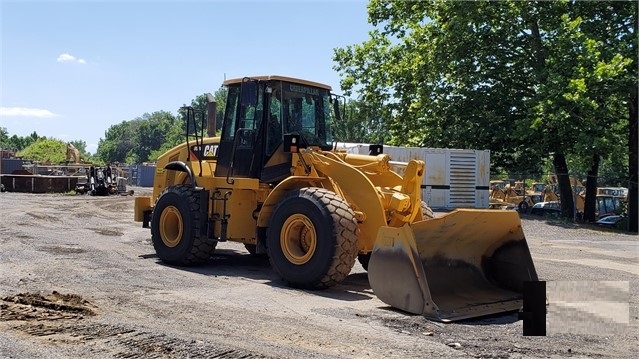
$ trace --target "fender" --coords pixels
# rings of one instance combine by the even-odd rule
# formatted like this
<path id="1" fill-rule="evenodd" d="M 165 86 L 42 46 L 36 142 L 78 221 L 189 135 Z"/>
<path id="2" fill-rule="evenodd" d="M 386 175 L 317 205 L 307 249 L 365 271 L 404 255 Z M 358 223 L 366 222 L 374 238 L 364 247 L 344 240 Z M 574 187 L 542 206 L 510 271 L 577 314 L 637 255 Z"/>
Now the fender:
<path id="1" fill-rule="evenodd" d="M 295 176 L 290 176 L 278 184 L 269 194 L 262 206 L 257 219 L 257 227 L 269 227 L 268 223 L 270 219 L 271 215 L 277 204 L 283 196 L 291 191 L 305 187 L 322 187 L 328 189 L 341 195 L 341 190 L 331 181 L 325 177 Z"/>
<path id="2" fill-rule="evenodd" d="M 193 187 L 197 187 L 197 184 L 195 178 L 192 171 L 184 162 L 180 161 L 172 161 L 165 165 L 164 169 L 168 170 L 172 170 L 184 172 L 187 174 Z"/>

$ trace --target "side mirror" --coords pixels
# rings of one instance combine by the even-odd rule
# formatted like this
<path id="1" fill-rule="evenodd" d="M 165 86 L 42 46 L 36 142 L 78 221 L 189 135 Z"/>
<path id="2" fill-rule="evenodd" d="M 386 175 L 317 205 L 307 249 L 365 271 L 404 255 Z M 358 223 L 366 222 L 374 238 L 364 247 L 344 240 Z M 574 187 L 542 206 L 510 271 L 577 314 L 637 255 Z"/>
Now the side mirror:
<path id="1" fill-rule="evenodd" d="M 335 116 L 338 122 L 340 122 L 342 121 L 341 116 L 339 105 L 339 101 L 337 97 L 334 97 L 332 103 L 333 101 L 333 104 Z"/>
<path id="2" fill-rule="evenodd" d="M 257 81 L 248 80 L 241 83 L 241 105 L 246 106 L 256 106 L 258 98 L 258 85 Z"/>
<path id="3" fill-rule="evenodd" d="M 369 145 L 369 155 L 374 156 L 376 156 L 383 153 L 383 145 L 375 144 L 371 144 L 373 145 Z"/>

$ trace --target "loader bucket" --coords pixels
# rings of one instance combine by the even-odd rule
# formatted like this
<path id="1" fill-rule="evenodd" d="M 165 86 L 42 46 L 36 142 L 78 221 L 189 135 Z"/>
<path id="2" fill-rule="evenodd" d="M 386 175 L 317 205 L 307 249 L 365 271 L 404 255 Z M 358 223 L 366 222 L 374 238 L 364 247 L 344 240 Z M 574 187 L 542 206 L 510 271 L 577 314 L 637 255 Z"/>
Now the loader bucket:
<path id="1" fill-rule="evenodd" d="M 399 227 L 382 227 L 378 234 L 368 266 L 369 282 L 376 296 L 382 301 L 403 311 L 423 315 L 427 318 L 446 322 L 517 310 L 522 306 L 523 281 L 538 281 L 538 279 L 521 226 L 519 215 L 514 211 L 459 209 L 440 217 L 417 222 Z"/>

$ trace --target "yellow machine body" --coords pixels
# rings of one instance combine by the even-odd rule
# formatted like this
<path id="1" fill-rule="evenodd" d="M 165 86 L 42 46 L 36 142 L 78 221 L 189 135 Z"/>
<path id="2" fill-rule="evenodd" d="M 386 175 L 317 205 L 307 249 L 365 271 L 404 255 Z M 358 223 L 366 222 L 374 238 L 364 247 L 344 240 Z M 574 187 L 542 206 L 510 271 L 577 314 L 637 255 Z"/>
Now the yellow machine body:
<path id="1" fill-rule="evenodd" d="M 427 168 L 423 161 L 395 162 L 387 154 L 358 155 L 311 144 L 303 148 L 286 145 L 287 136 L 264 166 L 274 164 L 289 170 L 275 181 L 267 182 L 259 179 L 233 176 L 233 170 L 219 172 L 224 138 L 206 137 L 177 146 L 161 156 L 157 163 L 152 196 L 135 198 L 135 221 L 151 222 L 155 246 L 164 248 L 168 262 L 191 264 L 193 257 L 183 261 L 173 258 L 172 248 L 179 248 L 187 235 L 198 237 L 196 243 L 208 249 L 196 253 L 205 261 L 218 241 L 228 240 L 244 243 L 251 252 L 268 242 L 269 259 L 283 278 L 294 286 L 309 288 L 325 288 L 339 283 L 350 271 L 356 257 L 368 269 L 371 288 L 382 301 L 396 308 L 437 320 L 448 321 L 514 310 L 521 307 L 523 281 L 538 280 L 517 212 L 462 209 L 434 218 L 421 199 L 422 179 Z M 291 87 L 293 95 L 303 91 L 306 96 L 324 90 L 327 86 L 307 81 L 281 77 L 259 77 L 257 81 L 269 81 L 264 97 L 279 88 L 277 81 L 299 83 L 300 87 Z M 311 283 L 304 283 L 306 270 L 326 249 L 322 243 L 336 237 L 337 243 L 324 260 L 331 261 L 325 276 Z M 180 193 L 187 193 L 191 213 L 186 213 L 177 199 L 157 210 L 163 196 L 179 197 Z M 336 220 L 329 223 L 334 232 L 327 232 L 314 220 L 315 212 Z M 231 80 L 226 83 L 230 85 L 249 80 Z M 275 251 L 274 245 L 283 247 L 282 251 Z M 307 200 L 314 195 L 316 199 L 314 203 Z M 330 271 L 339 271 L 342 275 L 333 275 Z M 281 228 L 272 229 L 278 222 Z"/>

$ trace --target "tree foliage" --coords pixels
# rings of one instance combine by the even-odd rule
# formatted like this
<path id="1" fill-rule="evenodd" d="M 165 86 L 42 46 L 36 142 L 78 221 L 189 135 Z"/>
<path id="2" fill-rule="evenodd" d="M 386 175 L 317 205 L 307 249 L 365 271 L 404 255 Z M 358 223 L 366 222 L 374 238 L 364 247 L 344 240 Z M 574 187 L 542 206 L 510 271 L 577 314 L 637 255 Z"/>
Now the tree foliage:
<path id="1" fill-rule="evenodd" d="M 104 163 L 118 162 L 123 163 L 138 163 L 154 161 L 163 153 L 186 140 L 186 134 L 185 119 L 186 111 L 181 107 L 177 112 L 178 116 L 163 110 L 145 114 L 129 121 L 124 121 L 111 127 L 105 131 L 105 137 L 100 139 L 96 156 Z M 227 92 L 226 88 L 220 88 L 214 95 L 217 105 L 216 118 L 218 133 L 223 119 Z M 207 105 L 207 96 L 203 94 L 194 98 L 190 104 L 197 112 L 206 115 Z M 199 134 L 202 126 L 198 124 L 197 133 Z M 198 114 L 197 123 L 201 124 L 201 118 Z M 193 135 L 194 129 L 190 128 L 189 132 Z"/>
<path id="2" fill-rule="evenodd" d="M 387 143 L 390 139 L 386 132 L 383 112 L 371 105 L 363 101 L 355 100 L 344 102 L 340 109 L 342 119 L 334 122 L 332 128 L 334 140 L 342 142 L 381 144 Z"/>
<path id="3" fill-rule="evenodd" d="M 216 123 L 215 127 L 218 136 L 221 132 L 222 125 L 228 92 L 227 87 L 221 87 L 213 94 L 216 104 Z M 204 123 L 206 129 L 207 100 L 206 94 L 202 94 L 192 100 L 189 106 L 193 107 L 197 113 L 196 124 L 196 129 L 190 129 L 191 134 L 196 130 L 199 135 L 202 128 L 201 124 L 202 124 L 201 116 L 204 116 Z M 178 113 L 183 119 L 186 115 L 186 112 L 183 108 L 179 109 Z"/>
<path id="4" fill-rule="evenodd" d="M 404 2 L 384 0 L 371 0 L 368 6 L 370 23 L 376 27 L 364 43 L 335 49 L 335 68 L 342 76 L 341 85 L 346 92 L 357 91 L 363 100 L 382 110 L 392 144 L 434 147 L 491 149 L 492 167 L 518 173 L 540 174 L 544 162 L 550 156 L 559 175 L 565 213 L 572 213 L 567 160 L 578 158 L 589 171 L 596 158 L 627 158 L 627 112 L 628 92 L 637 87 L 636 38 L 632 25 L 636 20 L 637 2 L 513 1 L 485 2 Z"/>
<path id="5" fill-rule="evenodd" d="M 35 131 L 28 136 L 18 136 L 14 134 L 10 136 L 6 128 L 0 126 L 0 148 L 15 151 L 20 151 L 26 148 L 41 138 L 46 138 L 38 135 Z"/>
<path id="6" fill-rule="evenodd" d="M 140 120 L 134 120 L 130 121 L 123 121 L 119 124 L 113 125 L 105 131 L 105 138 L 99 140 L 96 156 L 105 163 L 113 162 L 128 163 L 135 163 L 135 159 L 133 151 L 136 146 L 135 140 L 137 136 L 137 132 L 140 125 Z"/>
<path id="7" fill-rule="evenodd" d="M 10 137 L 6 128 L 0 126 L 0 149 L 13 152 L 17 155 L 26 159 L 40 162 L 63 163 L 66 159 L 66 143 L 61 140 L 53 138 L 47 139 L 47 136 L 39 136 L 35 131 L 28 136 L 23 136 L 11 135 Z M 86 142 L 83 140 L 73 140 L 69 142 L 79 150 L 81 159 L 90 163 L 93 158 L 86 150 Z M 65 145 L 60 147 L 60 143 Z"/>
<path id="8" fill-rule="evenodd" d="M 56 139 L 48 139 L 44 137 L 40 138 L 23 150 L 18 152 L 18 156 L 34 161 L 45 163 L 58 164 L 64 163 L 66 159 L 66 142 Z"/>
<path id="9" fill-rule="evenodd" d="M 180 127 L 180 123 L 176 117 L 170 113 L 165 111 L 158 111 L 151 114 L 144 114 L 141 118 L 137 119 L 139 124 L 135 138 L 137 145 L 133 150 L 135 162 L 143 162 L 157 159 L 150 156 L 152 151 L 157 150 L 161 150 L 165 151 L 176 145 L 182 141 Z"/>
<path id="10" fill-rule="evenodd" d="M 99 140 L 97 155 L 103 162 L 138 163 L 152 161 L 151 154 L 157 155 L 158 151 L 169 149 L 179 143 L 182 136 L 181 124 L 172 113 L 164 111 L 157 111 L 150 114 L 146 113 L 140 117 L 111 126 L 105 133 L 105 138 Z"/>

